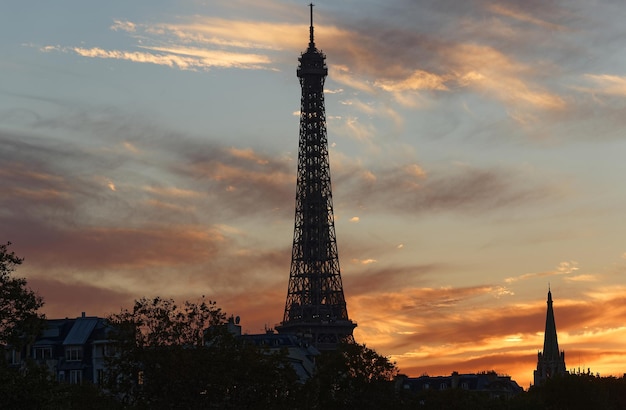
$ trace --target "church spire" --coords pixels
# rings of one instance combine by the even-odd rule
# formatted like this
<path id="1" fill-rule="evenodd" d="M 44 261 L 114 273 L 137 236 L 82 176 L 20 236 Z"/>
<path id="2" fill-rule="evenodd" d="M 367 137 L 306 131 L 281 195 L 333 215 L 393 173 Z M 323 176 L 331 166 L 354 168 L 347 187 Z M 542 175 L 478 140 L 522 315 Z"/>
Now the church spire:
<path id="1" fill-rule="evenodd" d="M 534 383 L 536 385 L 558 374 L 562 375 L 567 373 L 564 358 L 565 353 L 559 350 L 556 327 L 554 315 L 552 295 L 550 287 L 549 288 L 547 299 L 547 308 L 544 338 L 543 352 L 538 352 L 538 357 L 537 370 L 534 371 Z"/>
<path id="2" fill-rule="evenodd" d="M 547 311 L 545 329 L 544 337 L 543 354 L 546 359 L 553 360 L 557 360 L 559 355 L 559 350 L 557 334 L 555 320 L 554 316 L 552 294 L 549 288 L 547 303 Z"/>

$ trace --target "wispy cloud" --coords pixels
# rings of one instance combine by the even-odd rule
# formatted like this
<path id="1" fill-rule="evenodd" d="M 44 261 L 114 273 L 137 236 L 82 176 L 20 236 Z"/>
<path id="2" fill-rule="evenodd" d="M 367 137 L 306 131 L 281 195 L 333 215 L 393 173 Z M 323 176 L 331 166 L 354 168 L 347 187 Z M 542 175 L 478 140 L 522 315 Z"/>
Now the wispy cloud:
<path id="1" fill-rule="evenodd" d="M 522 9 L 516 5 L 512 4 L 507 5 L 500 3 L 492 3 L 487 5 L 487 9 L 493 13 L 503 16 L 508 17 L 521 22 L 527 23 L 544 28 L 558 31 L 565 30 L 564 26 L 550 22 L 535 16 L 532 13 Z"/>
<path id="2" fill-rule="evenodd" d="M 433 90 L 446 91 L 450 89 L 445 85 L 446 81 L 446 78 L 438 75 L 421 70 L 417 70 L 408 77 L 398 82 L 394 82 L 387 80 L 380 80 L 375 82 L 374 85 L 379 87 L 386 91 L 393 92 L 411 90 Z"/>
<path id="3" fill-rule="evenodd" d="M 44 52 L 60 52 L 73 53 L 83 57 L 122 60 L 139 63 L 162 65 L 183 70 L 206 70 L 214 68 L 263 69 L 273 69 L 271 59 L 267 52 L 279 50 L 289 41 L 295 42 L 295 34 L 302 27 L 285 24 L 276 24 L 248 21 L 238 21 L 215 18 L 209 18 L 196 16 L 177 23 L 158 23 L 152 24 L 138 23 L 126 20 L 115 20 L 110 27 L 111 31 L 125 33 L 137 42 L 134 47 L 144 51 L 129 49 L 107 49 L 99 46 L 89 47 L 46 45 L 39 49 Z M 253 54 L 248 50 L 258 50 Z"/>
<path id="4" fill-rule="evenodd" d="M 116 31 L 123 31 L 132 33 L 136 32 L 137 28 L 136 24 L 130 21 L 114 20 L 114 22 L 110 27 L 111 30 Z"/>
<path id="5" fill-rule="evenodd" d="M 331 24 L 322 26 L 318 31 L 319 39 L 336 56 L 330 67 L 333 81 L 346 87 L 371 94 L 383 91 L 391 94 L 397 103 L 405 107 L 419 107 L 422 103 L 417 95 L 422 91 L 450 93 L 470 90 L 504 101 L 511 109 L 511 118 L 527 123 L 532 117 L 517 111 L 530 109 L 545 110 L 560 110 L 566 107 L 565 99 L 540 84 L 530 66 L 488 44 L 442 41 L 400 28 L 394 34 L 386 32 L 387 36 L 404 39 L 396 45 L 378 32 L 336 27 Z M 308 31 L 305 25 L 258 21 L 232 20 L 214 17 L 179 17 L 177 22 L 153 23 L 139 23 L 126 20 L 115 20 L 109 28 L 114 32 L 124 33 L 136 42 L 131 49 L 107 49 L 102 47 L 44 46 L 41 51 L 57 51 L 73 53 L 84 57 L 123 60 L 132 62 L 155 64 L 183 70 L 207 70 L 215 68 L 260 69 L 280 70 L 287 56 L 286 52 L 292 53 L 303 48 L 300 34 Z M 493 13 L 549 28 L 549 24 L 516 7 L 498 5 L 490 7 Z M 362 135 L 361 139 L 368 139 L 377 132 L 352 119 L 344 122 L 351 134 Z M 384 59 L 373 51 L 379 49 L 394 57 L 391 64 L 381 64 Z M 407 52 L 398 49 L 408 44 L 422 59 L 409 58 Z M 390 117 L 397 125 L 402 122 L 392 108 L 387 107 Z M 436 68 L 423 65 L 423 61 L 439 62 Z M 379 107 L 374 107 L 378 115 L 384 111 Z"/>
<path id="6" fill-rule="evenodd" d="M 208 50 L 196 47 L 170 47 L 144 46 L 143 48 L 162 53 L 166 55 L 181 55 L 191 59 L 196 62 L 196 66 L 207 68 L 213 67 L 228 68 L 255 69 L 260 69 L 266 67 L 270 63 L 270 59 L 266 56 L 258 54 L 241 53 L 216 50 Z"/>
<path id="7" fill-rule="evenodd" d="M 399 17 L 392 7 L 381 7 L 381 17 L 363 22 L 342 21 L 341 28 L 326 46 L 326 50 L 333 58 L 330 68 L 332 81 L 337 81 L 345 88 L 376 97 L 375 110 L 380 114 L 386 107 L 380 100 L 393 100 L 392 107 L 399 110 L 424 110 L 462 98 L 477 100 L 482 104 L 504 105 L 505 109 L 502 113 L 519 134 L 535 135 L 545 122 L 577 112 L 579 103 L 571 94 L 568 82 L 570 77 L 553 75 L 562 70 L 557 62 L 568 57 L 567 24 L 576 17 L 575 13 L 554 4 L 529 7 L 520 2 L 507 2 L 494 6 L 488 2 L 478 2 L 486 8 L 480 11 L 472 6 L 447 7 L 443 12 L 441 4 L 420 4 L 421 10 L 427 9 L 430 21 L 418 13 L 407 12 L 415 21 L 411 24 L 406 16 Z M 530 54 L 528 42 L 536 42 L 541 49 Z M 382 134 L 384 130 L 374 130 L 362 140 L 366 141 L 373 135 Z M 560 36 L 548 42 L 540 40 L 555 33 Z M 508 30 L 505 36 L 494 31 L 496 26 Z M 368 119 L 361 117 L 359 121 L 362 129 L 367 127 Z"/>
<path id="8" fill-rule="evenodd" d="M 142 188 L 147 192 L 161 196 L 165 197 L 186 198 L 195 198 L 200 197 L 206 194 L 197 191 L 182 189 L 174 187 L 152 186 L 146 186 Z"/>
<path id="9" fill-rule="evenodd" d="M 622 76 L 603 74 L 586 74 L 585 78 L 595 85 L 591 87 L 578 87 L 579 90 L 587 92 L 607 95 L 620 96 L 626 96 L 626 76 Z"/>
<path id="10" fill-rule="evenodd" d="M 566 277 L 565 279 L 566 281 L 575 282 L 596 282 L 600 280 L 597 276 L 598 275 L 588 274 L 581 274 L 583 275 L 578 275 Z"/>
<path id="11" fill-rule="evenodd" d="M 346 168 L 340 168 L 336 178 L 351 205 L 355 207 L 366 205 L 371 211 L 380 207 L 405 212 L 464 210 L 470 212 L 542 202 L 546 197 L 559 195 L 558 191 L 553 191 L 547 181 L 523 181 L 523 172 L 509 169 L 480 169 L 465 165 L 456 165 L 445 169 L 425 170 L 418 164 L 409 164 L 398 167 L 382 169 L 362 169 L 356 164 L 345 164 Z"/>
<path id="12" fill-rule="evenodd" d="M 74 47 L 47 46 L 41 49 L 47 52 L 53 51 L 72 52 L 83 57 L 122 60 L 140 63 L 146 63 L 166 66 L 183 70 L 206 70 L 212 68 L 224 68 L 257 69 L 266 68 L 270 62 L 268 57 L 256 54 L 235 53 L 217 50 L 207 50 L 198 48 L 168 47 L 159 47 L 139 46 L 155 52 L 108 50 L 97 47 L 90 48 Z"/>
<path id="13" fill-rule="evenodd" d="M 182 19 L 175 23 L 162 23 L 151 25 L 142 25 L 148 34 L 161 36 L 172 37 L 184 43 L 191 43 L 210 44 L 219 46 L 246 49 L 273 50 L 279 50 L 283 48 L 302 48 L 301 36 L 297 33 L 308 33 L 307 25 L 256 21 L 235 20 L 202 16 L 196 16 L 190 18 Z"/>
<path id="14" fill-rule="evenodd" d="M 505 283 L 511 283 L 516 282 L 521 280 L 525 280 L 538 277 L 544 277 L 560 275 L 569 275 L 579 270 L 578 263 L 575 261 L 564 261 L 559 264 L 554 270 L 542 272 L 528 273 L 515 277 L 510 277 L 505 279 Z M 581 281 L 588 280 L 588 275 L 579 275 L 579 276 L 568 278 L 569 280 L 574 281 L 578 280 Z"/>
<path id="15" fill-rule="evenodd" d="M 533 84 L 532 77 L 532 69 L 524 63 L 513 61 L 513 58 L 489 46 L 481 46 L 470 44 L 464 44 L 450 50 L 447 54 L 451 62 L 461 69 L 463 74 L 459 78 L 459 85 L 484 90 L 513 107 L 517 106 L 521 103 L 534 108 L 552 110 L 565 108 L 566 104 L 564 99 L 559 95 L 544 89 L 538 84 Z"/>

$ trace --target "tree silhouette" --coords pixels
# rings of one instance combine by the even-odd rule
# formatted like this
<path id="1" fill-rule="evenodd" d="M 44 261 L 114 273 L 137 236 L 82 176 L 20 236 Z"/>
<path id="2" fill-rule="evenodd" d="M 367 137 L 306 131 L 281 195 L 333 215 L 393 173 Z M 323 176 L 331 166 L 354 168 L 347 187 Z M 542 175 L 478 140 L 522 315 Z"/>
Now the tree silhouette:
<path id="1" fill-rule="evenodd" d="M 28 288 L 26 279 L 11 276 L 18 265 L 22 264 L 23 259 L 16 256 L 14 252 L 7 251 L 12 242 L 0 245 L 0 345 L 8 345 L 19 351 L 23 347 L 34 340 L 43 326 L 44 315 L 37 313 L 43 305 L 43 299 Z"/>
<path id="2" fill-rule="evenodd" d="M 120 399 L 128 405 L 141 409 L 267 408 L 289 408 L 288 403 L 296 386 L 296 374 L 289 364 L 285 353 L 271 354 L 229 333 L 225 325 L 225 315 L 214 302 L 202 300 L 198 303 L 186 302 L 179 307 L 172 299 L 153 298 L 136 300 L 133 310 L 124 310 L 107 318 L 110 328 L 109 339 L 115 347 L 116 354 L 107 360 L 109 389 Z"/>
<path id="3" fill-rule="evenodd" d="M 348 409 L 366 409 L 395 408 L 399 406 L 393 380 L 399 374 L 395 364 L 363 344 L 353 343 L 344 343 L 339 346 L 337 350 L 324 352 L 317 361 L 317 366 L 315 374 L 303 387 L 303 393 L 302 408 L 317 409 L 337 408 Z"/>

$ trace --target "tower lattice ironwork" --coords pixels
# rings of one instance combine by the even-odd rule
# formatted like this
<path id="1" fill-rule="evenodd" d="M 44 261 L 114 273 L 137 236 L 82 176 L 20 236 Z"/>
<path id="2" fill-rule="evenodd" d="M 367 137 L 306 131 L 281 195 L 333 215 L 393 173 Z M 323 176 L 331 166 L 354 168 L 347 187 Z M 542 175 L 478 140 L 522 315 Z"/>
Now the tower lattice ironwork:
<path id="1" fill-rule="evenodd" d="M 312 343 L 320 350 L 334 349 L 340 341 L 353 341 L 352 333 L 357 324 L 349 320 L 341 278 L 334 221 L 323 86 L 328 72 L 323 53 L 316 48 L 314 41 L 313 14 L 313 4 L 309 4 L 311 11 L 310 38 L 308 48 L 299 58 L 297 73 L 302 90 L 301 103 L 294 234 L 289 283 L 283 321 L 276 329 L 281 333 L 296 334 L 310 338 Z"/>

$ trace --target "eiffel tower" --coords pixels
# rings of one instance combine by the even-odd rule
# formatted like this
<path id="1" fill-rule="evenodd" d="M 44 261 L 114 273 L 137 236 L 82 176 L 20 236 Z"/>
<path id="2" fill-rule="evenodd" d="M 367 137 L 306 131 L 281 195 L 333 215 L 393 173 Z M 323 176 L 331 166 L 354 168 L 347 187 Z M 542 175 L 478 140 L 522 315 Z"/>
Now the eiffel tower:
<path id="1" fill-rule="evenodd" d="M 314 41 L 313 4 L 310 4 L 310 41 L 307 49 L 299 58 L 297 73 L 302 90 L 301 103 L 294 234 L 289 282 L 283 320 L 276 330 L 282 334 L 295 334 L 308 339 L 320 350 L 333 350 L 342 341 L 353 342 L 353 330 L 357 325 L 349 319 L 342 284 L 335 232 L 324 100 L 324 84 L 328 71 L 323 53 L 316 48 Z"/>

